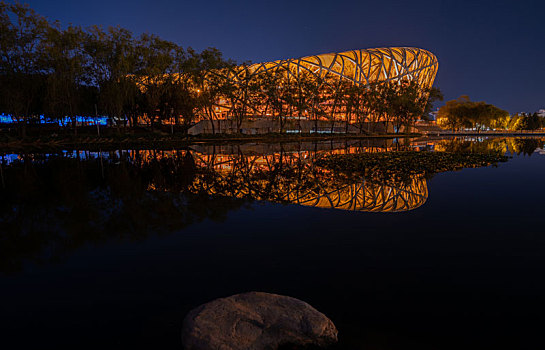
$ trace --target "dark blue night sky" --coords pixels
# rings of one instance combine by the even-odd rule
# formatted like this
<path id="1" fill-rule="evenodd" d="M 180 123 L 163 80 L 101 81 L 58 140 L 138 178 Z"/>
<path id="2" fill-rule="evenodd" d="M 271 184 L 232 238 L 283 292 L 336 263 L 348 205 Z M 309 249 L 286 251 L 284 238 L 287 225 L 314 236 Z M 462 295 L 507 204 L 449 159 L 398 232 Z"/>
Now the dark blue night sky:
<path id="1" fill-rule="evenodd" d="M 195 1 L 171 0 L 101 0 L 85 1 L 63 0 L 26 0 L 35 10 L 50 19 L 58 19 L 64 24 L 72 23 L 87 26 L 94 24 L 124 26 L 135 33 L 150 32 L 186 47 L 190 46 L 199 50 L 210 46 L 220 49 L 228 59 L 255 62 L 354 49 L 390 46 L 414 46 L 427 49 L 437 55 L 440 65 L 436 84 L 444 93 L 447 100 L 466 93 L 474 100 L 483 100 L 513 112 L 532 111 L 545 107 L 545 3 L 541 1 L 464 1 L 390 1 L 307 0 L 275 1 L 207 0 Z"/>

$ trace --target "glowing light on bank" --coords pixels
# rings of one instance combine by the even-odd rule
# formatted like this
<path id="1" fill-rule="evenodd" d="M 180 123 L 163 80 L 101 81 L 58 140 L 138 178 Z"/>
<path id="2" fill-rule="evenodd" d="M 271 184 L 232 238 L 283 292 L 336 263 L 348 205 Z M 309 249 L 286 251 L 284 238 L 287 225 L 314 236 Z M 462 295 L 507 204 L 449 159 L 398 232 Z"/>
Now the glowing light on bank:
<path id="1" fill-rule="evenodd" d="M 30 121 L 37 124 L 57 124 L 60 126 L 65 126 L 70 125 L 73 121 L 73 119 L 69 117 L 57 118 L 49 118 L 41 114 L 40 116 Z M 93 117 L 81 116 L 76 116 L 75 119 L 78 125 L 99 125 L 104 126 L 108 125 L 108 117 L 104 116 Z M 14 124 L 18 121 L 10 115 L 0 114 L 0 124 Z"/>

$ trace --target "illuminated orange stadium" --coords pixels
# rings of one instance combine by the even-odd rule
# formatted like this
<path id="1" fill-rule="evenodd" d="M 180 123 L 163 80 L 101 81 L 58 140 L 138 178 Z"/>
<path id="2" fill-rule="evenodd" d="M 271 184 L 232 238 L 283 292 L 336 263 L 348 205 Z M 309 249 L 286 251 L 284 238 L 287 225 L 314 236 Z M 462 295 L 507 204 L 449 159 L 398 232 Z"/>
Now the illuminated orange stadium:
<path id="1" fill-rule="evenodd" d="M 295 77 L 304 71 L 326 78 L 346 79 L 359 84 L 368 84 L 373 82 L 390 81 L 395 81 L 403 79 L 416 80 L 424 87 L 431 87 L 433 83 L 438 67 L 438 62 L 435 56 L 427 50 L 405 47 L 394 47 L 390 48 L 365 49 L 348 51 L 339 53 L 329 53 L 293 59 L 287 59 L 270 62 L 254 64 L 250 66 L 250 71 L 255 75 L 267 70 L 283 67 Z"/>
<path id="2" fill-rule="evenodd" d="M 253 77 L 257 77 L 266 72 L 275 71 L 285 71 L 285 77 L 296 81 L 302 76 L 314 76 L 331 85 L 343 80 L 358 84 L 368 85 L 374 83 L 405 80 L 416 81 L 424 88 L 430 88 L 433 84 L 438 68 L 438 59 L 430 52 L 423 49 L 407 47 L 392 47 L 390 48 L 380 48 L 355 50 L 338 53 L 329 53 L 293 59 L 286 59 L 269 62 L 253 64 L 243 69 L 229 70 L 215 73 L 225 79 L 230 80 L 234 83 L 243 78 L 249 80 Z M 231 107 L 227 100 L 223 99 L 217 105 L 216 112 L 220 115 Z"/>

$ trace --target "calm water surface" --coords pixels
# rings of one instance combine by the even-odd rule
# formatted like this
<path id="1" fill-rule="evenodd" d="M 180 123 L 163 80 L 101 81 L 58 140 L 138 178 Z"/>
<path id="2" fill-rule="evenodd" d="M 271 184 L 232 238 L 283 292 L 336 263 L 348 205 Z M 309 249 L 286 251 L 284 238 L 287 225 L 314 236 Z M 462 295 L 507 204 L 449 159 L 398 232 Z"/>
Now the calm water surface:
<path id="1" fill-rule="evenodd" d="M 506 347 L 521 349 L 540 349 L 545 321 L 545 159 L 542 140 L 495 139 L 461 142 L 441 141 L 398 144 L 387 141 L 272 145 L 196 146 L 189 150 L 128 150 L 111 152 L 71 151 L 43 154 L 7 154 L 3 156 L 0 226 L 0 347 L 4 349 L 53 348 L 181 349 L 180 332 L 183 318 L 189 310 L 212 299 L 249 291 L 262 291 L 292 296 L 306 301 L 331 318 L 339 330 L 339 349 L 475 349 Z M 449 149 L 454 148 L 502 148 L 513 157 L 500 165 L 437 174 L 430 179 L 415 176 L 407 183 L 371 183 L 364 179 L 354 181 L 314 168 L 313 158 L 328 153 L 388 151 L 399 148 L 417 150 Z"/>

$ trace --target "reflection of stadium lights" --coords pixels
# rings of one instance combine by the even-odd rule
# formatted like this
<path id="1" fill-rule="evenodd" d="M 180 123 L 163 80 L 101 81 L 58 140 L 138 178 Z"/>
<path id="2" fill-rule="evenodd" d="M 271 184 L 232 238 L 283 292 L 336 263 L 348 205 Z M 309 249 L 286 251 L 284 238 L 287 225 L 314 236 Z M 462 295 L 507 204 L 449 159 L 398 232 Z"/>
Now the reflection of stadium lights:
<path id="1" fill-rule="evenodd" d="M 312 175 L 312 163 L 298 163 L 302 159 L 306 160 L 313 158 L 308 152 L 296 151 L 288 159 L 284 158 L 285 169 L 289 169 L 294 164 L 299 164 L 296 169 L 299 175 L 294 178 L 305 180 L 295 180 L 284 178 L 291 185 L 276 187 L 274 198 L 280 198 L 285 202 L 306 206 L 357 211 L 374 212 L 401 212 L 415 209 L 423 205 L 428 199 L 427 180 L 421 175 L 413 175 L 409 181 L 397 181 L 393 179 L 384 183 L 376 183 L 368 181 L 339 181 L 331 171 L 324 171 L 317 175 Z M 266 173 L 274 169 L 275 160 L 277 155 L 271 156 L 249 156 L 215 157 L 214 169 L 220 169 L 227 173 L 217 173 L 214 182 L 207 184 L 206 190 L 211 194 L 239 197 L 253 196 L 256 200 L 275 200 L 268 196 L 260 196 L 267 191 L 260 190 L 261 186 L 268 186 L 268 181 L 252 182 L 251 187 L 246 183 L 238 189 L 237 184 L 230 181 L 234 178 L 242 179 L 253 172 Z M 196 164 L 207 167 L 211 164 L 204 160 L 203 154 L 193 153 L 196 157 Z M 309 181 L 316 181 L 321 186 L 300 186 Z M 198 186 L 192 189 L 198 192 L 204 190 Z M 207 181 L 203 180 L 201 184 Z"/>

